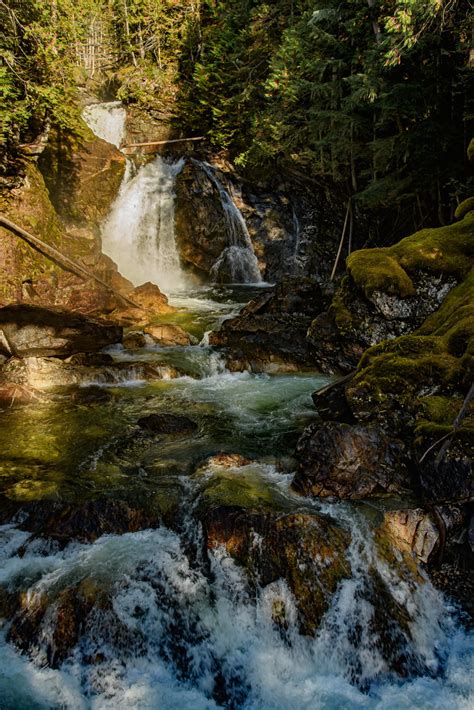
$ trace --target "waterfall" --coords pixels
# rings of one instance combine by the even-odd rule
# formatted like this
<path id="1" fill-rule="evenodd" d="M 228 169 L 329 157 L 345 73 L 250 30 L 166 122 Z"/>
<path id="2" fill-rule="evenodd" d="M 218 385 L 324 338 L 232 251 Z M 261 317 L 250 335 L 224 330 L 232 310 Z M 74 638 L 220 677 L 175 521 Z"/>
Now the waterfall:
<path id="1" fill-rule="evenodd" d="M 154 160 L 136 170 L 133 160 L 127 159 L 125 173 L 119 193 L 102 228 L 102 250 L 115 261 L 121 273 L 135 285 L 151 281 L 167 292 L 181 291 L 186 283 L 175 241 L 174 222 L 175 180 L 184 163 L 183 159 L 170 163 L 157 156 Z M 126 113 L 120 102 L 92 104 L 83 111 L 84 120 L 97 136 L 119 147 L 124 142 Z"/>
<path id="2" fill-rule="evenodd" d="M 85 121 L 94 134 L 100 138 L 114 145 L 118 148 L 122 145 L 125 135 L 125 129 L 126 113 L 125 109 L 120 102 L 109 102 L 107 103 L 93 104 L 85 108 L 83 112 L 83 117 Z"/>
<path id="3" fill-rule="evenodd" d="M 184 163 L 183 159 L 170 163 L 157 156 L 153 161 L 139 168 L 138 172 L 133 176 L 133 164 L 129 161 L 120 192 L 102 229 L 102 248 L 117 264 L 121 273 L 136 285 L 151 281 L 167 292 L 181 291 L 185 285 L 185 276 L 182 270 L 175 240 L 174 223 L 175 180 Z"/>
<path id="4" fill-rule="evenodd" d="M 244 219 L 231 196 L 216 177 L 214 170 L 208 163 L 196 161 L 218 191 L 224 216 L 226 229 L 229 239 L 229 244 L 222 252 L 212 267 L 211 276 L 215 281 L 219 281 L 221 275 L 229 276 L 232 283 L 261 283 L 262 279 L 248 230 Z"/>

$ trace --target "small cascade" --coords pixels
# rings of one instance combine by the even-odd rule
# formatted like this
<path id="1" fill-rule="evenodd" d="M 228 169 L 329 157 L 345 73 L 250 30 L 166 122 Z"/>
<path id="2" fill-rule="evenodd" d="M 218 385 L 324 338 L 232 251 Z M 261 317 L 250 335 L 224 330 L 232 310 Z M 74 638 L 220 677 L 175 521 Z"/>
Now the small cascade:
<path id="1" fill-rule="evenodd" d="M 122 145 L 125 135 L 126 110 L 121 103 L 117 101 L 90 105 L 83 110 L 83 117 L 85 121 L 94 134 L 100 138 L 114 145 L 118 148 Z"/>
<path id="2" fill-rule="evenodd" d="M 182 270 L 175 240 L 174 222 L 175 180 L 184 163 L 183 159 L 170 163 L 157 156 L 153 161 L 141 167 L 135 175 L 130 162 L 118 196 L 102 229 L 102 241 L 103 249 L 117 264 L 121 273 L 136 285 L 149 281 L 158 284 L 165 292 L 179 292 L 185 287 L 186 279 Z"/>
<path id="3" fill-rule="evenodd" d="M 211 269 L 211 276 L 216 283 L 221 280 L 221 275 L 225 275 L 233 283 L 261 283 L 262 279 L 248 230 L 243 216 L 229 193 L 220 182 L 216 176 L 213 167 L 205 162 L 199 162 L 198 164 L 218 191 L 224 215 L 226 231 L 229 237 L 229 245 L 224 249 Z"/>

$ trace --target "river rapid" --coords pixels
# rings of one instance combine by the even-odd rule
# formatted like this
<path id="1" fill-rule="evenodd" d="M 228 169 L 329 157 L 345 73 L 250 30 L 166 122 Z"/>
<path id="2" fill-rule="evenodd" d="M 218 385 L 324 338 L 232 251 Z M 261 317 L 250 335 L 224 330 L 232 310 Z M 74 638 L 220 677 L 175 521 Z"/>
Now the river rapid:
<path id="1" fill-rule="evenodd" d="M 373 506 L 311 501 L 291 491 L 292 452 L 299 430 L 316 416 L 309 393 L 329 379 L 316 373 L 273 375 L 228 372 L 221 357 L 206 345 L 206 332 L 234 311 L 255 292 L 250 288 L 214 289 L 174 299 L 179 308 L 174 320 L 191 326 L 199 343 L 185 348 L 161 347 L 153 344 L 132 353 L 118 346 L 109 350 L 118 361 L 169 362 L 184 372 L 175 379 L 152 381 L 130 380 L 107 386 L 90 383 L 83 391 L 102 389 L 109 397 L 83 403 L 58 390 L 53 400 L 2 413 L 2 492 L 15 500 L 29 501 L 44 497 L 78 504 L 105 496 L 132 504 L 154 506 L 167 513 L 166 503 L 178 522 L 135 532 L 103 535 L 91 543 L 72 541 L 64 546 L 46 537 L 30 535 L 12 524 L 1 527 L 1 587 L 32 602 L 46 593 L 50 605 L 32 652 L 23 655 L 6 639 L 10 623 L 4 621 L 0 646 L 0 696 L 2 709 L 61 708 L 262 708 L 448 708 L 471 708 L 473 647 L 452 606 L 427 581 L 414 585 L 378 555 L 371 531 L 380 514 Z M 339 522 L 352 535 L 348 555 L 351 575 L 340 584 L 314 638 L 302 635 L 298 629 L 295 600 L 283 578 L 253 592 L 244 573 L 221 546 L 203 553 L 202 529 L 193 512 L 204 483 L 217 478 L 222 491 L 238 483 L 250 487 L 258 498 L 272 501 L 276 510 L 324 514 Z M 409 610 L 412 621 L 406 653 L 415 657 L 413 677 L 395 677 L 369 628 L 374 605 L 364 594 L 366 577 L 375 566 L 395 599 Z M 112 606 L 104 608 L 96 602 L 68 656 L 52 669 L 47 652 L 56 625 L 55 602 L 66 590 L 84 582 L 108 591 Z M 136 436 L 136 421 L 140 416 L 161 411 L 188 415 L 200 425 L 194 435 L 168 440 Z M 243 467 L 220 470 L 209 467 L 202 477 L 194 473 L 199 463 L 217 452 L 238 453 L 252 461 Z M 284 604 L 288 628 L 284 634 L 272 618 L 275 598 Z M 226 690 L 216 694 L 216 683 Z"/>
<path id="2" fill-rule="evenodd" d="M 303 428 L 317 417 L 310 394 L 330 380 L 317 372 L 262 374 L 229 371 L 225 358 L 208 345 L 208 334 L 268 285 L 262 283 L 196 287 L 181 270 L 174 237 L 174 181 L 183 163 L 157 159 L 137 169 L 129 163 L 120 192 L 103 227 L 103 248 L 134 283 L 167 280 L 176 312 L 161 319 L 184 327 L 193 337 L 192 346 L 158 346 L 151 338 L 137 351 L 117 345 L 107 350 L 116 362 L 130 364 L 112 383 L 99 377 L 78 387 L 53 389 L 46 400 L 0 412 L 0 493 L 5 504 L 24 508 L 0 531 L 0 710 L 101 710 L 123 708 L 158 710 L 229 708 L 264 710 L 368 708 L 469 709 L 474 705 L 472 635 L 465 628 L 460 612 L 422 576 L 406 572 L 401 560 L 383 554 L 374 534 L 386 506 L 400 506 L 400 501 L 352 503 L 304 498 L 292 490 L 295 444 Z M 263 583 L 244 565 L 237 564 L 229 546 L 210 543 L 205 521 L 211 509 L 258 511 L 255 518 L 246 518 L 254 559 L 265 557 L 267 527 L 288 517 L 320 530 L 334 529 L 346 545 L 343 556 L 321 539 L 321 550 L 298 562 L 299 539 L 291 540 L 298 565 Z M 217 273 L 222 265 L 240 281 L 257 280 L 256 261 L 243 219 L 222 185 L 218 188 L 232 238 L 214 267 Z M 313 633 L 302 630 L 293 574 L 300 581 L 307 608 L 317 602 L 326 568 L 336 563 L 339 553 L 343 569 Z M 91 511 L 99 534 L 90 537 L 87 527 L 70 535 L 25 531 L 25 510 L 42 520 L 55 515 L 56 530 L 75 509 Z M 119 147 L 124 139 L 124 110 L 118 103 L 93 106 L 84 115 L 93 131 Z M 189 417 L 197 428 L 180 436 L 146 434 L 138 424 L 140 418 L 159 413 Z M 100 526 L 109 512 L 131 511 L 129 529 L 113 523 L 102 535 Z M 175 377 L 145 379 L 137 363 L 169 367 Z M 258 531 L 251 526 L 263 509 L 266 522 Z M 208 459 L 223 454 L 230 455 L 225 466 Z M 142 510 L 149 524 L 133 523 Z M 11 614 L 12 599 L 21 610 Z"/>

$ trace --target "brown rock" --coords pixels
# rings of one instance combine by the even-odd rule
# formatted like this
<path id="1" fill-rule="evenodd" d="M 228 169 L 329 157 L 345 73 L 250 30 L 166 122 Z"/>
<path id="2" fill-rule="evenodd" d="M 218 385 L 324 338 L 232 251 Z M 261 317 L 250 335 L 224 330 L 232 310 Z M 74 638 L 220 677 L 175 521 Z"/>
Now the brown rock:
<path id="1" fill-rule="evenodd" d="M 133 350 L 139 349 L 145 347 L 146 343 L 146 338 L 142 332 L 129 332 L 124 336 L 123 341 L 123 345 L 126 349 Z"/>
<path id="2" fill-rule="evenodd" d="M 132 301 L 145 310 L 155 314 L 170 313 L 175 311 L 175 309 L 168 305 L 168 299 L 160 290 L 158 286 L 149 282 L 147 282 L 135 288 L 129 295 Z"/>
<path id="3" fill-rule="evenodd" d="M 250 464 L 251 460 L 239 454 L 233 453 L 219 453 L 204 460 L 198 467 L 197 472 L 205 469 L 211 467 L 234 468 L 239 468 Z"/>
<path id="4" fill-rule="evenodd" d="M 162 324 L 158 325 L 152 325 L 145 327 L 144 331 L 153 338 L 153 340 L 161 345 L 168 346 L 178 345 L 183 346 L 187 346 L 191 344 L 191 339 L 189 333 L 179 326 L 172 324 Z"/>
<path id="5" fill-rule="evenodd" d="M 208 548 L 212 549 L 224 544 L 229 555 L 246 568 L 251 580 L 261 588 L 284 578 L 296 600 L 300 630 L 305 634 L 314 634 L 317 629 L 338 584 L 351 571 L 345 555 L 349 542 L 349 535 L 329 519 L 321 515 L 265 513 L 228 506 L 220 506 L 206 511 L 202 518 Z M 284 612 L 281 608 L 276 622 L 284 620 Z"/>
<path id="6" fill-rule="evenodd" d="M 388 437 L 377 427 L 328 422 L 311 424 L 304 432 L 297 445 L 296 455 L 299 461 L 299 468 L 292 483 L 297 490 L 317 497 L 336 496 L 342 498 L 358 499 L 376 495 L 399 493 L 410 487 L 410 478 L 404 448 L 401 441 Z"/>
<path id="7" fill-rule="evenodd" d="M 385 513 L 381 533 L 387 535 L 393 545 L 405 554 L 414 555 L 421 562 L 427 563 L 433 555 L 439 544 L 439 531 L 430 514 L 422 509 L 393 510 Z"/>
<path id="8" fill-rule="evenodd" d="M 18 357 L 34 356 L 38 357 L 59 356 L 63 357 L 80 352 L 92 352 L 122 340 L 122 328 L 114 324 L 104 322 L 76 313 L 59 309 L 50 309 L 29 304 L 18 304 L 0 308 L 0 347 L 6 354 Z"/>
<path id="9" fill-rule="evenodd" d="M 76 364 L 55 358 L 38 358 L 33 357 L 20 359 L 11 358 L 0 372 L 0 387 L 19 386 L 29 391 L 40 390 L 48 390 L 56 387 L 91 384 L 119 384 L 126 381 L 140 380 L 168 379 L 180 376 L 178 371 L 170 365 L 164 364 L 151 364 L 143 362 L 126 362 L 101 365 Z"/>

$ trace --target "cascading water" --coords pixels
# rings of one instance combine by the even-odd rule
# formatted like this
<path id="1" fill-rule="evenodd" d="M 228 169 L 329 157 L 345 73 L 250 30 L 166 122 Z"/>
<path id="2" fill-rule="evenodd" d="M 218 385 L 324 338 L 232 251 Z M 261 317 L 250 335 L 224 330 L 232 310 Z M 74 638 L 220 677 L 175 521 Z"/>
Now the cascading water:
<path id="1" fill-rule="evenodd" d="M 262 279 L 248 230 L 244 219 L 231 196 L 218 179 L 211 165 L 205 162 L 195 161 L 205 173 L 217 190 L 219 195 L 225 220 L 225 229 L 229 239 L 229 245 L 223 251 L 211 269 L 211 277 L 218 282 L 222 273 L 233 283 L 261 283 Z"/>
<path id="2" fill-rule="evenodd" d="M 83 112 L 83 117 L 85 121 L 94 134 L 106 141 L 120 148 L 124 140 L 125 134 L 126 111 L 121 102 L 107 102 L 109 103 L 92 104 L 85 108 Z"/>
<path id="3" fill-rule="evenodd" d="M 158 156 L 149 163 L 141 167 L 136 174 L 132 175 L 133 170 L 130 166 L 122 184 L 119 194 L 102 229 L 102 241 L 103 249 L 117 264 L 121 273 L 136 285 L 149 281 L 157 284 L 168 293 L 182 290 L 186 282 L 185 276 L 182 270 L 175 240 L 174 222 L 175 180 L 184 163 L 182 159 L 171 164 Z"/>
<path id="4" fill-rule="evenodd" d="M 125 173 L 119 193 L 102 228 L 102 250 L 117 263 L 120 272 L 137 286 L 150 280 L 168 293 L 181 292 L 187 283 L 181 266 L 175 240 L 174 223 L 175 180 L 184 164 L 183 160 L 169 162 L 159 156 L 137 170 L 132 160 L 127 158 Z M 84 119 L 95 134 L 118 147 L 122 144 L 125 133 L 126 112 L 120 102 L 90 105 L 83 112 Z"/>
<path id="5" fill-rule="evenodd" d="M 291 476 L 265 460 L 218 474 L 210 468 L 198 476 L 190 474 L 190 465 L 217 451 L 240 453 L 247 458 L 285 456 L 291 451 L 285 438 L 312 417 L 310 392 L 328 381 L 321 375 L 256 376 L 249 373 L 231 373 L 211 363 L 216 354 L 207 347 L 167 348 L 151 345 L 138 353 L 117 350 L 118 356 L 173 364 L 188 375 L 131 388 L 114 387 L 112 398 L 84 407 L 62 400 L 28 406 L 28 427 L 19 409 L 5 413 L 0 434 L 9 496 L 27 496 L 25 508 L 12 523 L 0 527 L 0 613 L 8 616 L 10 606 L 20 608 L 17 616 L 4 621 L 0 631 L 0 705 L 3 710 L 209 709 L 278 710 L 332 710 L 412 708 L 467 710 L 472 707 L 472 643 L 443 599 L 428 582 L 421 584 L 379 556 L 369 521 L 349 503 L 318 503 L 291 492 Z M 199 520 L 207 489 L 221 496 L 240 494 L 250 484 L 254 502 L 272 500 L 272 515 L 328 516 L 347 533 L 347 568 L 314 635 L 302 635 L 298 622 L 298 602 L 284 578 L 257 585 L 221 546 L 208 550 Z M 119 524 L 126 505 L 173 508 L 173 490 L 177 490 L 179 502 L 170 522 L 130 533 L 102 535 L 88 544 L 81 536 L 88 531 L 79 511 L 79 540 L 62 535 L 40 536 L 20 529 L 28 514 L 28 502 L 41 485 L 49 498 L 39 521 L 49 520 L 65 495 L 85 496 L 77 504 L 105 495 Z M 140 435 L 135 424 L 141 415 L 159 411 L 185 413 L 199 423 L 199 432 L 182 438 Z M 268 552 L 254 532 L 253 543 L 264 561 Z M 23 645 L 8 637 L 11 630 L 23 627 Z M 25 460 L 18 459 L 18 440 L 25 451 Z M 303 579 L 312 562 L 307 556 L 302 571 Z M 212 320 L 201 322 L 202 330 L 212 327 Z M 11 467 L 8 448 L 15 441 Z M 285 623 L 274 620 L 277 608 Z M 222 317 L 221 302 L 213 317 Z M 127 518 L 134 530 L 134 515 Z M 294 549 L 299 564 L 297 539 Z"/>
<path id="6" fill-rule="evenodd" d="M 127 388 L 114 381 L 113 394 L 84 407 L 55 392 L 54 399 L 3 413 L 0 439 L 4 459 L 1 495 L 26 504 L 8 524 L 0 527 L 0 615 L 5 616 L 0 627 L 0 710 L 212 709 L 281 710 L 300 708 L 315 710 L 390 709 L 471 710 L 473 643 L 444 599 L 427 581 L 421 583 L 381 557 L 362 507 L 306 499 L 291 491 L 291 474 L 280 471 L 295 442 L 290 438 L 315 416 L 309 393 L 327 382 L 325 376 L 300 374 L 272 376 L 228 372 L 209 346 L 165 348 L 150 343 L 139 352 L 109 349 L 117 360 L 171 364 L 184 375 Z M 327 517 L 348 536 L 344 554 L 331 549 L 322 559 L 317 548 L 300 562 L 300 539 L 292 549 L 304 583 L 321 564 L 332 566 L 332 555 L 343 554 L 346 565 L 314 636 L 300 633 L 298 600 L 284 575 L 263 585 L 234 562 L 224 545 L 208 549 L 200 516 L 213 489 L 218 506 L 237 495 L 234 511 L 246 506 L 245 492 L 250 490 L 252 505 L 248 531 L 253 547 L 271 569 L 272 553 L 250 523 L 263 501 L 262 516 Z M 120 267 L 125 271 L 144 252 L 158 284 L 157 267 L 172 252 L 167 271 L 177 268 L 171 245 L 158 251 L 174 231 L 160 226 L 172 224 L 172 185 L 180 166 L 157 159 L 134 174 L 131 166 L 108 222 L 111 248 L 127 245 L 128 252 Z M 145 414 L 184 411 L 198 423 L 198 431 L 181 438 L 148 435 L 138 430 L 137 420 Z M 254 462 L 218 473 L 210 465 L 199 473 L 189 466 L 208 457 L 210 452 L 236 453 Z M 201 299 L 198 330 L 198 338 L 237 304 Z M 81 517 L 89 504 L 105 499 L 112 513 L 112 534 L 100 534 L 106 516 Z M 135 512 L 162 511 L 164 520 L 138 532 Z M 71 519 L 61 506 L 72 498 L 77 534 L 61 533 Z M 230 231 L 242 229 L 240 220 L 229 206 Z M 21 528 L 37 510 L 40 527 Z M 48 536 L 43 524 L 56 520 L 60 527 Z M 85 542 L 89 530 L 100 532 L 95 542 Z M 309 601 L 319 583 L 305 585 Z M 126 533 L 118 534 L 125 510 Z"/>

